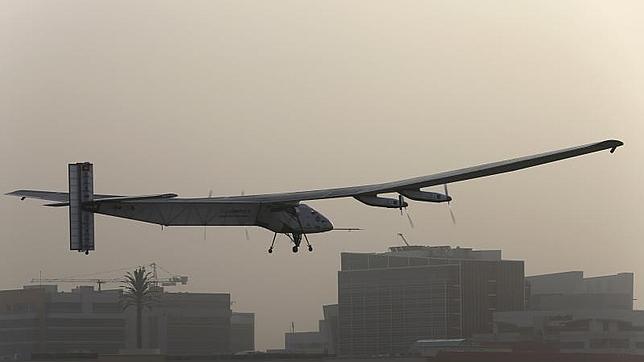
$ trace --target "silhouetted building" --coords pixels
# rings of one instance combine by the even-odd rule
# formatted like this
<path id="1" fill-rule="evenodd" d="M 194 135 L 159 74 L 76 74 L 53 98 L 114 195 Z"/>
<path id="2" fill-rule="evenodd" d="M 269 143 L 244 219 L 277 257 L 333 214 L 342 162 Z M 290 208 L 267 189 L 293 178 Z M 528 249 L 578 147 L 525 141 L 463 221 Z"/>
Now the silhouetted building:
<path id="1" fill-rule="evenodd" d="M 289 332 L 285 333 L 285 347 L 283 352 L 288 353 L 299 353 L 335 355 L 338 341 L 338 304 L 324 305 L 323 308 L 324 319 L 318 321 L 318 331 L 296 332 Z"/>
<path id="2" fill-rule="evenodd" d="M 116 290 L 103 291 L 97 294 L 92 287 L 82 287 L 74 289 L 70 292 L 58 292 L 55 285 L 27 287 L 23 289 L 0 291 L 0 357 L 4 356 L 22 358 L 29 358 L 32 352 L 82 352 L 115 353 L 126 346 L 126 319 L 119 303 L 121 292 Z"/>
<path id="3" fill-rule="evenodd" d="M 634 311 L 614 309 L 608 310 L 569 309 L 559 310 L 511 312 L 503 312 L 495 313 L 494 320 L 494 333 L 490 335 L 482 335 L 476 336 L 475 340 L 479 343 L 493 344 L 497 346 L 503 345 L 516 349 L 522 346 L 541 346 L 535 348 L 564 352 L 644 354 L 644 311 Z"/>
<path id="4" fill-rule="evenodd" d="M 77 352 L 118 353 L 120 349 L 136 349 L 136 323 L 135 308 L 122 309 L 121 300 L 122 290 L 109 290 L 97 291 L 91 286 L 78 287 L 69 292 L 59 292 L 56 285 L 28 286 L 23 289 L 0 291 L 0 360 L 4 357 L 28 358 L 32 352 L 51 353 Z M 162 292 L 159 297 L 159 302 L 144 310 L 143 317 L 143 348 L 156 349 L 163 353 L 180 355 L 226 353 L 231 351 L 231 322 L 230 295 L 222 293 L 172 293 Z M 253 320 L 246 320 L 246 328 L 253 330 Z M 248 343 L 248 331 L 245 336 Z"/>
<path id="5" fill-rule="evenodd" d="M 492 332 L 492 313 L 496 311 L 524 310 L 524 266 L 522 261 L 501 260 L 501 250 L 477 251 L 467 248 L 410 246 L 392 248 L 386 253 L 341 253 L 341 270 L 338 274 L 339 328 L 338 349 L 339 355 L 391 355 L 408 353 L 413 343 L 421 339 L 439 339 L 468 337 L 475 333 Z"/>
<path id="6" fill-rule="evenodd" d="M 510 346 L 537 345 L 542 348 L 564 352 L 644 354 L 644 311 L 633 311 L 633 273 L 627 273 L 587 278 L 582 271 L 573 271 L 527 277 L 526 282 L 529 292 L 529 310 L 513 312 L 494 312 L 494 332 L 490 335 L 480 335 L 475 338 L 479 342 Z"/>
<path id="7" fill-rule="evenodd" d="M 327 347 L 327 353 L 331 355 L 337 354 L 338 336 L 338 304 L 333 304 L 331 305 L 323 305 L 323 311 L 324 319 L 320 325 L 320 331 L 326 339 Z"/>
<path id="8" fill-rule="evenodd" d="M 553 310 L 586 309 L 600 310 L 607 309 L 633 310 L 633 273 L 618 273 L 620 274 L 584 278 L 584 271 L 572 271 L 568 272 L 556 273 L 525 277 L 529 295 L 527 310 Z"/>
<path id="9" fill-rule="evenodd" d="M 201 355 L 230 352 L 231 340 L 231 324 L 230 293 L 171 293 L 163 292 L 158 303 L 154 304 L 151 310 L 144 312 L 144 348 L 158 349 L 163 353 L 174 355 Z M 128 346 L 136 346 L 135 333 L 128 333 Z M 130 313 L 129 323 L 135 326 L 134 314 Z"/>
<path id="10" fill-rule="evenodd" d="M 253 351 L 255 350 L 254 335 L 255 334 L 254 325 L 255 313 L 245 313 L 233 312 L 231 318 L 231 352 Z"/>
<path id="11" fill-rule="evenodd" d="M 313 353 L 317 354 L 326 353 L 327 348 L 324 336 L 318 331 L 311 331 L 307 332 L 289 332 L 285 333 L 285 347 L 284 351 L 288 353 Z"/>

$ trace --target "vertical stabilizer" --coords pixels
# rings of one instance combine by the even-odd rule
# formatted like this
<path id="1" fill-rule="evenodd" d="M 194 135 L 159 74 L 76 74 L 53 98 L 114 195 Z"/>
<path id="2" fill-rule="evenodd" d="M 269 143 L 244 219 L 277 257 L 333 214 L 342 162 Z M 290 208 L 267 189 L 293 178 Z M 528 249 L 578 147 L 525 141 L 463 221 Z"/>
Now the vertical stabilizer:
<path id="1" fill-rule="evenodd" d="M 84 204 L 92 201 L 93 197 L 93 165 L 87 161 L 83 163 L 68 164 L 69 186 L 69 210 L 70 232 L 70 249 L 88 254 L 90 250 L 94 250 L 94 214 L 84 209 Z"/>

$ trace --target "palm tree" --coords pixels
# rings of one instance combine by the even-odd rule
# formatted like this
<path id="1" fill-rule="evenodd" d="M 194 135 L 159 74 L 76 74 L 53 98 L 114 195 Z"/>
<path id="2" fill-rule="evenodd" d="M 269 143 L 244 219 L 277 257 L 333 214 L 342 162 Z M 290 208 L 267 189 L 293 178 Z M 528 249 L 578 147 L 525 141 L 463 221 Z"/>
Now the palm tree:
<path id="1" fill-rule="evenodd" d="M 144 307 L 150 309 L 154 303 L 158 300 L 158 291 L 154 288 L 155 284 L 153 280 L 152 272 L 146 271 L 145 267 L 140 267 L 131 272 L 127 272 L 124 281 L 125 285 L 121 286 L 124 290 L 122 297 L 122 305 L 124 310 L 132 306 L 136 307 L 137 337 L 137 348 L 142 349 L 142 315 Z"/>

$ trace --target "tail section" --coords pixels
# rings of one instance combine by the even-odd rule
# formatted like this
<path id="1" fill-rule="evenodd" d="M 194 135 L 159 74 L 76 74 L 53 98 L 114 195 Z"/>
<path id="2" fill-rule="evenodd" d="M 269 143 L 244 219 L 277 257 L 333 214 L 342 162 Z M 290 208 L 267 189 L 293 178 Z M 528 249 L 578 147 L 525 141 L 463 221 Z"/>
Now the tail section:
<path id="1" fill-rule="evenodd" d="M 70 249 L 88 254 L 90 250 L 94 250 L 94 213 L 84 210 L 83 205 L 92 201 L 94 196 L 93 191 L 93 165 L 88 162 L 82 163 L 68 164 L 69 186 L 69 210 L 70 232 Z"/>

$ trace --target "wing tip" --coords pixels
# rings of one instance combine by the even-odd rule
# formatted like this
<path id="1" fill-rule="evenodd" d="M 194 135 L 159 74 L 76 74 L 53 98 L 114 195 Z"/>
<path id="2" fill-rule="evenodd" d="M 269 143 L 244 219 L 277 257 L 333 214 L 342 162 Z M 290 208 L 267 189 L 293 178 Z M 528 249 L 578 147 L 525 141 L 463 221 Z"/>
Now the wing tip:
<path id="1" fill-rule="evenodd" d="M 610 153 L 614 153 L 617 148 L 624 145 L 624 143 L 620 140 L 614 139 L 610 139 L 612 140 L 607 140 L 603 142 L 606 146 L 606 148 L 610 148 Z"/>

